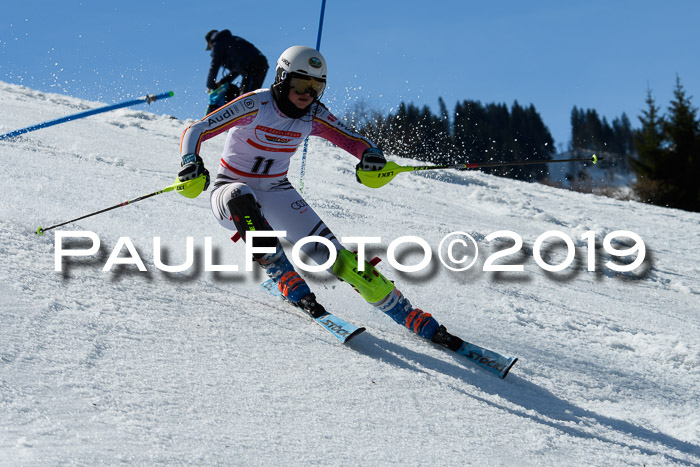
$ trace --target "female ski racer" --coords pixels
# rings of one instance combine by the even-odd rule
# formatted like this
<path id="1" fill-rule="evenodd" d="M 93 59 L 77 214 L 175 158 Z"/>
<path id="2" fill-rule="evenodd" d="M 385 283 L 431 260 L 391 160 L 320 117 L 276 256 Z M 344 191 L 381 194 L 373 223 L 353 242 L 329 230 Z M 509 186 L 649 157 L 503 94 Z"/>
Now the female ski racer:
<path id="1" fill-rule="evenodd" d="M 364 299 L 399 323 L 422 337 L 449 347 L 452 336 L 428 313 L 416 308 L 384 277 L 367 262 L 363 272 L 358 271 L 357 255 L 344 248 L 331 231 L 286 178 L 290 159 L 307 136 L 319 136 L 342 148 L 360 160 L 357 167 L 363 170 L 380 170 L 387 163 L 381 150 L 370 141 L 345 127 L 319 100 L 326 86 L 326 60 L 317 50 L 303 46 L 293 46 L 283 52 L 277 61 L 275 82 L 270 89 L 260 89 L 243 95 L 189 126 L 182 135 L 180 147 L 182 162 L 178 177 L 180 181 L 192 180 L 204 174 L 206 180 L 203 190 L 209 186 L 209 175 L 199 154 L 201 142 L 228 130 L 226 143 L 210 196 L 211 207 L 216 218 L 226 229 L 235 230 L 245 239 L 247 231 L 286 230 L 286 240 L 294 243 L 308 236 L 321 236 L 330 240 L 337 250 L 337 258 L 329 271 L 338 278 L 352 285 Z M 254 247 L 275 247 L 274 253 L 254 254 L 254 259 L 278 285 L 279 289 L 287 299 L 314 317 L 319 317 L 325 311 L 288 259 L 277 237 L 255 237 Z M 317 243 L 307 243 L 300 249 L 319 265 L 329 260 L 329 251 Z"/>

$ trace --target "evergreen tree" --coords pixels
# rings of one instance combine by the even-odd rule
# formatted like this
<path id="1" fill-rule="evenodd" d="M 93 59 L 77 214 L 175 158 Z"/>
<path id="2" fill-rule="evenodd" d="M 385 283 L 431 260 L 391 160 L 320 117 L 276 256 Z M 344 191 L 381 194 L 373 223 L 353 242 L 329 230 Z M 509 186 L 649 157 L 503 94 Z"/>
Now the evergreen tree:
<path id="1" fill-rule="evenodd" d="M 682 209 L 700 211 L 700 185 L 698 177 L 700 173 L 700 124 L 697 117 L 697 109 L 692 106 L 690 97 L 687 96 L 677 76 L 674 97 L 669 108 L 669 115 L 664 124 L 664 132 L 670 144 L 667 153 L 667 162 L 664 166 L 669 170 L 663 172 L 672 186 L 675 197 L 671 204 Z"/>
<path id="2" fill-rule="evenodd" d="M 443 100 L 439 99 L 439 114 L 433 114 L 427 106 L 420 108 L 413 104 L 400 103 L 396 111 L 385 117 L 377 114 L 370 118 L 361 119 L 353 115 L 351 122 L 362 122 L 361 126 L 355 128 L 384 148 L 386 152 L 440 164 L 474 161 L 497 161 L 502 162 L 537 159 L 550 159 L 554 151 L 554 140 L 532 104 L 526 109 L 514 102 L 511 112 L 505 104 L 491 104 L 483 105 L 477 101 L 465 101 L 456 103 L 454 115 L 451 120 Z M 539 180 L 547 176 L 546 166 L 526 166 L 514 168 L 495 168 L 484 170 L 491 173 L 526 180 Z"/>
<path id="3" fill-rule="evenodd" d="M 476 101 L 464 101 L 456 104 L 453 120 L 453 131 L 456 151 L 461 157 L 461 159 L 474 160 L 484 152 L 485 146 L 484 142 L 486 137 L 482 130 L 485 126 L 485 112 L 480 102 Z"/>
<path id="4" fill-rule="evenodd" d="M 543 160 L 551 160 L 555 151 L 554 140 L 551 134 L 533 105 L 531 104 L 526 111 L 528 127 L 526 135 L 533 137 L 530 143 L 531 151 L 528 159 Z M 548 166 L 544 165 L 523 166 L 529 173 L 529 177 L 533 178 L 538 181 L 545 179 L 548 175 Z"/>
<path id="5" fill-rule="evenodd" d="M 646 99 L 647 109 L 642 112 L 642 116 L 639 117 L 641 128 L 637 133 L 635 140 L 635 145 L 637 153 L 637 158 L 631 160 L 632 167 L 641 178 L 652 179 L 657 179 L 660 175 L 657 168 L 658 161 L 662 161 L 664 135 L 663 130 L 664 123 L 663 116 L 659 114 L 660 109 L 655 103 L 651 90 L 648 90 Z"/>
<path id="6" fill-rule="evenodd" d="M 638 157 L 632 160 L 632 167 L 638 175 L 638 181 L 635 187 L 637 193 L 642 200 L 660 205 L 695 211 L 700 211 L 700 185 L 697 180 L 700 175 L 700 123 L 697 116 L 697 110 L 692 106 L 690 97 L 687 96 L 678 77 L 674 91 L 674 98 L 670 104 L 666 118 L 659 115 L 659 111 L 649 90 L 646 101 L 647 107 L 640 118 L 642 126 L 635 140 Z"/>
<path id="7" fill-rule="evenodd" d="M 629 170 L 627 160 L 634 151 L 633 132 L 627 116 L 623 113 L 621 117 L 613 119 L 612 126 L 604 116 L 601 120 L 596 110 L 592 109 L 583 110 L 574 106 L 571 113 L 572 135 L 570 150 L 573 156 L 582 157 L 594 153 L 602 158 L 599 167 L 610 171 L 625 172 Z"/>

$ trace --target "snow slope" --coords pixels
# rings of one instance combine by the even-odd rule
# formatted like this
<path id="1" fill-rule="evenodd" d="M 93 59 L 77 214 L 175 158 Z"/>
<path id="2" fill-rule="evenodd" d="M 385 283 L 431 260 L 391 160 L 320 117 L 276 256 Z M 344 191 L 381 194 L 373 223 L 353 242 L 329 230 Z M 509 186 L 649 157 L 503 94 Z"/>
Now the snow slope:
<path id="1" fill-rule="evenodd" d="M 63 260 L 63 272 L 54 272 L 54 230 L 39 238 L 36 230 L 170 186 L 179 167 L 178 138 L 188 123 L 146 111 L 157 111 L 157 103 L 86 118 L 0 142 L 4 186 L 0 218 L 0 465 L 194 464 L 199 465 L 700 465 L 700 214 L 586 195 L 469 172 L 422 175 L 402 174 L 383 189 L 371 190 L 355 183 L 352 157 L 320 140 L 311 140 L 304 195 L 338 236 L 381 236 L 382 244 L 370 250 L 385 259 L 379 266 L 409 298 L 465 339 L 521 359 L 504 381 L 418 338 L 374 310 L 345 285 L 320 274 L 308 275 L 320 301 L 340 316 L 369 330 L 344 347 L 314 323 L 258 290 L 263 274 L 244 272 L 244 245 L 233 243 L 211 215 L 206 194 L 192 201 L 171 192 L 59 228 L 63 231 L 94 231 L 102 246 L 95 256 Z M 425 272 L 403 274 L 386 261 L 389 242 L 404 235 L 422 236 L 437 253 L 440 240 L 452 231 L 465 231 L 477 240 L 480 258 L 468 272 L 451 272 L 434 258 Z M 0 133 L 102 105 L 0 82 Z M 594 273 L 587 270 L 585 232 L 594 231 L 598 242 L 615 230 L 630 230 L 642 237 L 648 250 L 644 264 L 631 273 L 616 273 L 604 265 L 610 258 L 599 245 Z M 550 229 L 563 232 L 575 241 L 576 260 L 562 272 L 546 272 L 532 258 L 535 240 Z M 517 233 L 525 242 L 520 252 L 495 262 L 524 264 L 524 272 L 483 272 L 485 258 L 512 243 L 485 240 L 500 229 Z M 134 265 L 117 265 L 109 272 L 101 271 L 120 237 L 129 237 L 148 271 L 142 272 Z M 183 273 L 167 273 L 155 268 L 153 238 L 160 237 L 165 264 L 183 264 L 187 236 L 194 238 L 195 265 Z M 239 264 L 240 273 L 204 271 L 204 238 L 211 237 L 216 264 Z M 204 143 L 202 156 L 214 171 L 224 137 Z M 561 264 L 567 249 L 556 243 L 546 247 L 548 263 Z M 407 265 L 421 260 L 416 248 L 402 248 L 398 257 Z M 295 157 L 289 179 L 297 183 L 300 157 Z M 87 248 L 89 241 L 72 242 L 72 246 Z"/>

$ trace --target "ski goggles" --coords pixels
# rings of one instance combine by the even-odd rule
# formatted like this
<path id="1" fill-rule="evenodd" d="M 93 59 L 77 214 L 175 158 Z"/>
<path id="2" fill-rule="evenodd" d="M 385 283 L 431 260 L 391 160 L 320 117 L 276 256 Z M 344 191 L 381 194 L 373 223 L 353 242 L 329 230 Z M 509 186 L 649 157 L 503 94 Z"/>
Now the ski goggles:
<path id="1" fill-rule="evenodd" d="M 300 95 L 310 93 L 314 96 L 319 96 L 324 90 L 326 85 L 325 81 L 317 80 L 313 78 L 309 78 L 293 77 L 290 81 L 290 89 L 296 93 Z"/>

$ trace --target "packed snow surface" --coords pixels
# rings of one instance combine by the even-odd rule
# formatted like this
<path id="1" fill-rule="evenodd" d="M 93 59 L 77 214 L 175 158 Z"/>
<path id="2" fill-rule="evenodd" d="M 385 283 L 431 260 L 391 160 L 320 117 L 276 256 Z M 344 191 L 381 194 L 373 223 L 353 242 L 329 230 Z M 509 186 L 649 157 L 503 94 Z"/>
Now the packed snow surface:
<path id="1" fill-rule="evenodd" d="M 700 214 L 582 194 L 470 172 L 432 172 L 428 175 L 401 174 L 384 188 L 372 190 L 355 182 L 353 157 L 321 140 L 310 140 L 303 195 L 339 238 L 357 236 L 382 237 L 367 253 L 384 259 L 378 266 L 410 300 L 464 339 L 520 359 L 505 381 L 412 334 L 366 304 L 350 287 L 321 273 L 305 274 L 321 302 L 332 312 L 368 330 L 344 346 L 311 320 L 259 290 L 262 271 L 246 272 L 244 242 L 234 243 L 210 212 L 207 192 L 194 200 L 169 192 L 37 235 L 35 231 L 170 186 L 179 168 L 179 136 L 189 123 L 159 114 L 157 102 L 89 117 L 0 142 L 4 187 L 0 212 L 0 465 L 108 465 L 124 462 L 136 464 L 257 465 L 699 465 L 700 454 Z M 105 105 L 0 82 L 0 133 Z M 434 253 L 423 272 L 401 272 L 388 262 L 389 245 L 404 235 L 423 238 Z M 478 245 L 479 257 L 468 271 L 452 272 L 438 259 L 441 239 L 458 230 L 469 234 Z M 98 252 L 90 256 L 61 258 L 56 272 L 56 234 L 91 231 L 100 241 Z M 394 255 L 401 264 L 416 265 L 425 255 L 417 244 L 403 243 Z M 636 233 L 646 246 L 644 262 L 629 272 L 615 272 L 610 265 L 630 265 L 640 253 L 638 240 L 613 234 L 621 230 Z M 202 157 L 215 173 L 224 136 L 203 144 Z M 239 265 L 239 272 L 207 272 L 205 239 L 210 238 L 213 265 Z M 157 264 L 186 265 L 188 237 L 192 237 L 194 264 L 181 273 L 164 272 Z M 64 248 L 89 249 L 94 243 L 86 237 L 60 240 Z M 607 235 L 612 249 L 633 248 L 626 258 L 614 258 L 603 245 Z M 289 179 L 299 187 L 300 153 L 294 157 Z M 569 251 L 575 258 L 562 271 L 546 271 L 536 257 L 551 265 L 566 265 Z M 497 267 L 522 265 L 523 271 L 485 272 L 488 262 Z M 546 231 L 571 239 L 571 247 Z M 400 165 L 413 163 L 390 154 Z"/>

